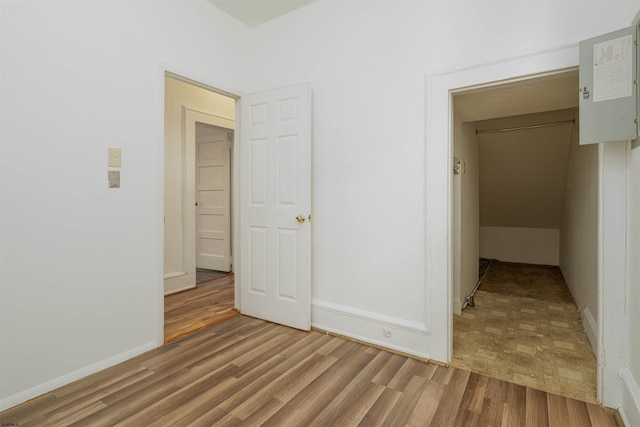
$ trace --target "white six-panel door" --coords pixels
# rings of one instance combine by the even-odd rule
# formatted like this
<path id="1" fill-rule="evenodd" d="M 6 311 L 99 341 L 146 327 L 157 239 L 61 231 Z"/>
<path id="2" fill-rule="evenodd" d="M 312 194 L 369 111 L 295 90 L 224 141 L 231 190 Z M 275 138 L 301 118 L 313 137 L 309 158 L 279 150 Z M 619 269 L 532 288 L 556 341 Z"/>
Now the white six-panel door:
<path id="1" fill-rule="evenodd" d="M 230 152 L 231 144 L 229 132 L 220 130 L 217 134 L 196 137 L 196 267 L 227 272 L 231 270 L 230 179 Z"/>
<path id="2" fill-rule="evenodd" d="M 241 313 L 305 330 L 310 330 L 311 170 L 311 93 L 309 85 L 304 84 L 246 96 L 241 99 L 240 150 L 240 197 L 241 269 Z"/>

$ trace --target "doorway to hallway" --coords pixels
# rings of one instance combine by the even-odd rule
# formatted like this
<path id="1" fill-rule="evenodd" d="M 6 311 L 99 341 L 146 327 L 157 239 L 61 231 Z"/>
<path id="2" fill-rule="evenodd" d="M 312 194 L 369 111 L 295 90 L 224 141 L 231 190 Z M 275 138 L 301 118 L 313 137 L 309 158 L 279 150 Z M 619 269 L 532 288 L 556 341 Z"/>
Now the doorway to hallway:
<path id="1" fill-rule="evenodd" d="M 236 100 L 212 89 L 174 75 L 165 75 L 165 267 L 164 342 L 170 342 L 237 315 L 232 256 L 233 244 L 232 226 L 236 221 L 233 217 L 233 168 L 232 164 Z"/>
<path id="2" fill-rule="evenodd" d="M 210 165 L 196 165 L 196 123 L 203 123 L 237 132 L 237 150 L 231 145 L 231 173 L 233 190 L 231 208 L 232 232 L 230 238 L 234 255 L 231 260 L 234 277 L 235 306 L 244 314 L 309 331 L 311 321 L 311 84 L 303 83 L 246 95 L 236 104 L 237 99 L 179 77 L 167 75 L 165 81 L 165 263 L 165 295 L 194 289 L 196 280 L 197 252 L 215 256 L 216 246 L 201 239 L 216 240 L 210 230 L 198 236 L 204 244 L 196 251 L 196 218 L 201 212 L 195 189 L 197 178 L 212 178 L 207 175 Z M 206 193 L 207 201 L 221 200 L 220 195 Z M 236 108 L 242 119 L 240 128 L 235 128 Z M 209 102 L 202 97 L 203 91 L 216 99 Z M 207 108 L 220 108 L 222 112 L 208 111 Z M 176 91 L 169 82 L 182 86 Z M 198 188 L 199 194 L 211 189 Z M 184 90 L 193 96 L 184 97 Z"/>

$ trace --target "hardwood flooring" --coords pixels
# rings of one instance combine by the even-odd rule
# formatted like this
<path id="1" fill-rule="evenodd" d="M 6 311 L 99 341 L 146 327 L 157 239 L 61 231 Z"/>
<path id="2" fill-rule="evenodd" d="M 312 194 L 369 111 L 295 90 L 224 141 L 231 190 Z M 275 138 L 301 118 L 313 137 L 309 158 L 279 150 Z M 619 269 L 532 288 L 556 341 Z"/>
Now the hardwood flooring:
<path id="1" fill-rule="evenodd" d="M 243 316 L 238 316 L 63 387 L 0 414 L 0 424 L 26 426 L 257 426 L 522 426 L 616 426 L 615 416 L 599 406 L 517 385 L 460 369 L 426 363 L 316 331 L 304 332 Z"/>
<path id="2" fill-rule="evenodd" d="M 197 284 L 226 276 L 232 274 L 228 272 L 219 271 L 200 268 L 196 268 L 196 282 Z"/>
<path id="3" fill-rule="evenodd" d="M 200 283 L 193 289 L 171 295 L 165 296 L 165 316 L 164 329 L 165 343 L 169 343 L 190 334 L 238 315 L 238 311 L 234 309 L 234 275 L 231 273 L 216 279 Z"/>

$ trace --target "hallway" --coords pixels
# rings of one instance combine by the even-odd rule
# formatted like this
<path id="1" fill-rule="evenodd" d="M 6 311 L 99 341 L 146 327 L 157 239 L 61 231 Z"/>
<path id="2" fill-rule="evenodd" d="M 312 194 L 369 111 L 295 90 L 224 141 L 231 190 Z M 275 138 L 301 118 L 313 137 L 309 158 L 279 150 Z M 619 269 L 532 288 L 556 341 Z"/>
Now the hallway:
<path id="1" fill-rule="evenodd" d="M 503 380 L 594 403 L 596 399 L 596 387 L 597 381 L 596 360 L 582 326 L 580 314 L 558 267 L 510 263 L 493 261 L 474 297 L 475 306 L 465 308 L 460 316 L 454 316 L 454 347 L 452 365 Z"/>

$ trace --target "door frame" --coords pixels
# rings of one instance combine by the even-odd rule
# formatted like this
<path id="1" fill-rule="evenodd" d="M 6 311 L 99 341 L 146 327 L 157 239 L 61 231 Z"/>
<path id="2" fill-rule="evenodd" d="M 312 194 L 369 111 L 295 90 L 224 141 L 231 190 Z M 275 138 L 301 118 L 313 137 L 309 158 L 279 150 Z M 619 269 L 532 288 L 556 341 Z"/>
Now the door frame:
<path id="1" fill-rule="evenodd" d="M 165 165 L 164 150 L 165 138 L 164 134 L 165 88 L 165 77 L 169 76 L 187 83 L 234 99 L 235 103 L 235 113 L 231 157 L 230 155 L 232 201 L 231 206 L 231 240 L 233 264 L 232 269 L 235 277 L 234 284 L 234 307 L 240 310 L 240 241 L 239 237 L 240 227 L 239 221 L 240 205 L 238 194 L 240 190 L 239 169 L 240 157 L 238 147 L 240 135 L 240 99 L 243 92 L 224 83 L 213 81 L 203 76 L 196 75 L 179 67 L 166 64 L 159 64 L 157 75 L 157 88 L 158 100 L 156 104 L 158 109 L 156 113 L 158 118 L 158 139 L 157 190 L 157 210 L 158 214 L 156 218 L 157 234 L 159 242 L 157 256 L 158 261 L 157 280 L 157 294 L 154 302 L 156 306 L 156 315 L 155 319 L 156 331 L 155 338 L 156 346 L 164 346 L 164 259 L 165 253 L 164 230 L 164 202 L 165 196 L 164 189 Z"/>
<path id="2" fill-rule="evenodd" d="M 447 363 L 451 362 L 453 351 L 453 233 L 453 186 L 451 170 L 453 154 L 453 93 L 467 90 L 472 87 L 497 85 L 547 74 L 565 71 L 579 66 L 578 44 L 553 49 L 452 71 L 425 75 L 426 118 L 424 163 L 425 215 L 425 295 L 432 295 L 429 300 L 432 323 L 432 337 L 435 347 L 432 355 L 435 360 Z M 629 143 L 599 144 L 598 249 L 598 331 L 596 356 L 598 367 L 598 401 L 613 408 L 619 400 L 618 374 L 623 367 L 624 337 L 615 335 L 615 326 L 622 327 L 625 323 L 625 315 L 619 307 L 624 306 L 626 247 L 625 235 L 626 223 L 626 152 Z M 617 191 L 606 191 L 613 188 Z"/>

